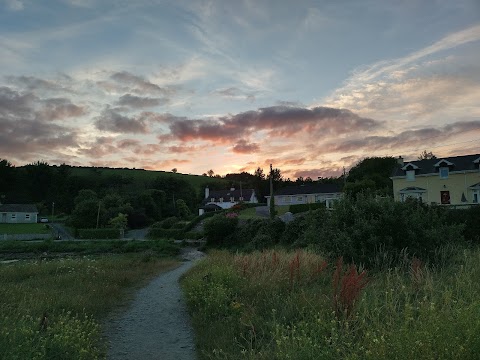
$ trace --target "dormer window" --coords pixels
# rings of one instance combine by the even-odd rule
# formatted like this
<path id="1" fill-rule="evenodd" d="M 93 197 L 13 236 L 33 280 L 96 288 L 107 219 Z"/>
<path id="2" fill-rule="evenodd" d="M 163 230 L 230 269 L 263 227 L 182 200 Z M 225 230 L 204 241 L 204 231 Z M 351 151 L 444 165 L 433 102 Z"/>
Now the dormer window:
<path id="1" fill-rule="evenodd" d="M 441 179 L 445 179 L 448 178 L 449 172 L 449 168 L 447 167 L 441 167 L 439 170 L 440 177 Z"/>
<path id="2" fill-rule="evenodd" d="M 223 197 L 222 197 L 218 200 L 221 202 L 223 202 Z"/>
<path id="3" fill-rule="evenodd" d="M 215 198 L 212 197 L 211 200 L 211 202 L 215 202 Z"/>
<path id="4" fill-rule="evenodd" d="M 415 181 L 415 170 L 407 170 L 406 173 L 406 177 L 407 181 Z"/>
<path id="5" fill-rule="evenodd" d="M 234 197 L 230 197 L 230 202 L 234 202 Z"/>

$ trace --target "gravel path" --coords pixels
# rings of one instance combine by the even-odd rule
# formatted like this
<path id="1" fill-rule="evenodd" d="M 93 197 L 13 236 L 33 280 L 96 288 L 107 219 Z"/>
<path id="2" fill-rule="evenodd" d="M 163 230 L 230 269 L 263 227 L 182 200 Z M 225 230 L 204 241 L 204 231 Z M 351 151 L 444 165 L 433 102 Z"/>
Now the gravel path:
<path id="1" fill-rule="evenodd" d="M 106 335 L 110 344 L 107 359 L 147 360 L 154 359 L 169 360 L 192 360 L 196 358 L 193 332 L 179 283 L 179 277 L 194 265 L 193 261 L 183 263 L 180 267 L 159 276 L 142 289 L 138 291 L 133 302 L 126 312 L 106 324 Z"/>

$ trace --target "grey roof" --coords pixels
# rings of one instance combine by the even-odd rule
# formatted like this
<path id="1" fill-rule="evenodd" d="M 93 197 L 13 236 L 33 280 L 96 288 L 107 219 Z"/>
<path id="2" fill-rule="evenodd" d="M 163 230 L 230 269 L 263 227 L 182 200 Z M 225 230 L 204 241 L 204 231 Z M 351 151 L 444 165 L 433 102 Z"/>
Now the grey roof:
<path id="1" fill-rule="evenodd" d="M 417 187 L 407 187 L 402 189 L 401 188 L 400 192 L 426 192 L 427 190 L 423 188 Z"/>
<path id="2" fill-rule="evenodd" d="M 415 170 L 417 175 L 438 173 L 438 166 L 435 166 L 435 164 L 439 163 L 442 159 L 454 164 L 450 168 L 451 171 L 459 171 L 474 170 L 478 170 L 478 163 L 474 163 L 480 156 L 480 154 L 471 154 L 473 155 L 468 155 L 449 157 L 444 157 L 432 159 L 416 160 L 417 161 L 404 162 L 404 167 L 410 163 L 419 168 Z M 392 176 L 405 176 L 405 172 L 399 164 L 393 171 Z"/>
<path id="3" fill-rule="evenodd" d="M 0 212 L 8 212 L 27 213 L 38 213 L 37 207 L 35 205 L 31 204 L 1 204 L 0 207 Z"/>
<path id="4" fill-rule="evenodd" d="M 289 186 L 274 191 L 274 195 L 294 195 L 307 194 L 328 193 L 337 193 L 341 192 L 339 185 L 335 184 L 326 184 L 313 183 L 309 184 Z"/>
<path id="5" fill-rule="evenodd" d="M 205 204 L 211 201 L 212 197 L 218 201 L 222 197 L 225 201 L 229 201 L 232 196 L 235 202 L 239 202 L 241 197 L 243 197 L 244 201 L 249 201 L 251 197 L 254 192 L 254 189 L 237 189 L 233 190 L 229 189 L 227 190 L 212 190 L 209 192 L 209 196 L 202 201 L 202 204 Z"/>

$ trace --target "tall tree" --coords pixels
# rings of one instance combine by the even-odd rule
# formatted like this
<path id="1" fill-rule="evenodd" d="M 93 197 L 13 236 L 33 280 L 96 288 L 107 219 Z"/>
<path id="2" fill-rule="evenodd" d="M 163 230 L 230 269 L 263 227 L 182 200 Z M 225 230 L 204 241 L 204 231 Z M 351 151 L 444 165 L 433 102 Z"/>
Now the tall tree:
<path id="1" fill-rule="evenodd" d="M 428 152 L 425 150 L 418 156 L 418 160 L 430 159 L 434 159 L 438 158 L 432 153 L 434 152 Z"/>

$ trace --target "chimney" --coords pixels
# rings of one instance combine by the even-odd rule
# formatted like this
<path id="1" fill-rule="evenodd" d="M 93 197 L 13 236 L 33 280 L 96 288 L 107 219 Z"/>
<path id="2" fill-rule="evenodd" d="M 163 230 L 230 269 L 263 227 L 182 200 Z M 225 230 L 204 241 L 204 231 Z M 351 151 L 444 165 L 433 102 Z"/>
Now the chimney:
<path id="1" fill-rule="evenodd" d="M 208 185 L 205 189 L 205 198 L 206 200 L 209 196 L 209 189 Z"/>
<path id="2" fill-rule="evenodd" d="M 404 160 L 400 155 L 397 159 L 397 163 L 401 166 L 405 165 L 404 164 Z"/>

